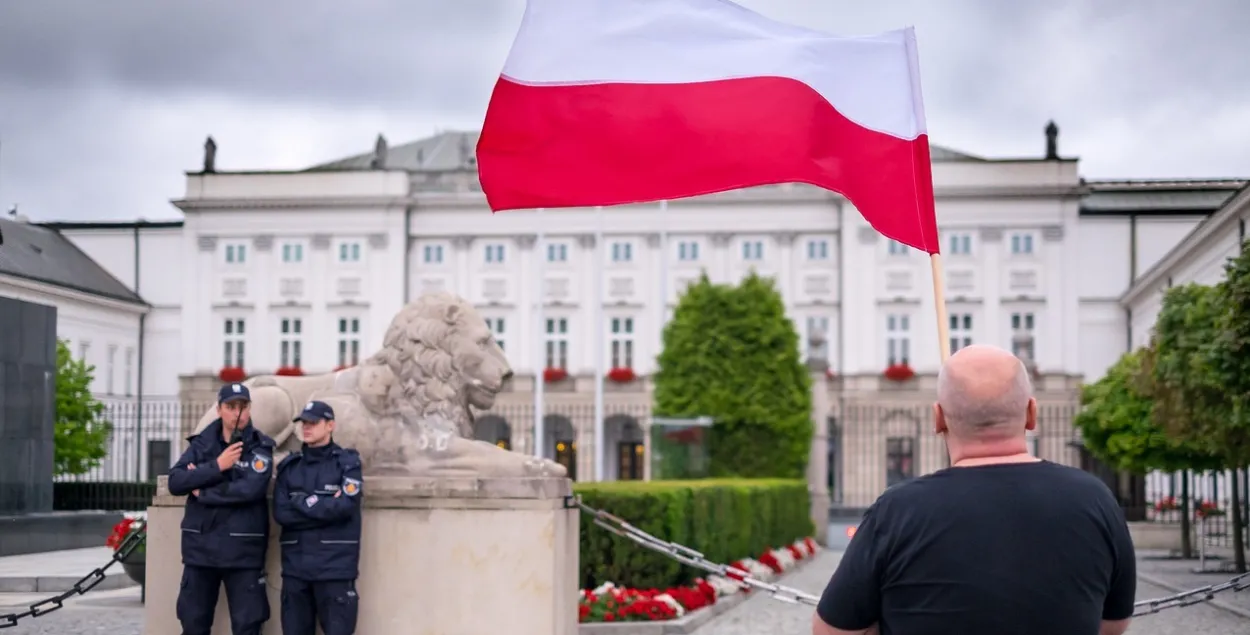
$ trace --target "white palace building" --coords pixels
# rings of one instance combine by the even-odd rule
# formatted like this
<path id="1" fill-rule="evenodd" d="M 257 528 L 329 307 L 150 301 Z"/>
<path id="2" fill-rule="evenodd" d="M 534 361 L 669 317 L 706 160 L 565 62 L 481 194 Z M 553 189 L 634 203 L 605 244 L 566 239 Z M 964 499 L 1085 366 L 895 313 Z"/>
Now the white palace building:
<path id="1" fill-rule="evenodd" d="M 517 373 L 494 411 L 480 421 L 485 437 L 531 452 L 534 378 L 553 366 L 567 370 L 569 379 L 546 384 L 546 454 L 572 464 L 582 479 L 592 474 L 595 328 L 603 326 L 606 367 L 630 367 L 637 381 L 607 384 L 606 405 L 607 478 L 644 478 L 651 399 L 648 379 L 659 351 L 663 307 L 673 307 L 684 286 L 704 272 L 714 281 L 731 283 L 753 269 L 774 278 L 805 344 L 805 356 L 827 360 L 831 426 L 829 459 L 845 482 L 860 481 L 845 498 L 874 497 L 889 481 L 937 466 L 925 418 L 939 356 L 929 257 L 879 236 L 841 196 L 803 185 L 770 186 L 657 204 L 608 208 L 490 213 L 475 175 L 475 132 L 447 132 L 392 148 L 379 136 L 374 151 L 296 171 L 217 171 L 210 139 L 202 169 L 186 174 L 186 194 L 174 202 L 184 220 L 167 222 L 42 223 L 66 237 L 140 297 L 147 306 L 138 327 L 142 399 L 207 401 L 223 367 L 241 367 L 249 376 L 295 367 L 310 375 L 354 363 L 378 348 L 388 322 L 404 303 L 430 290 L 447 290 L 471 299 L 491 325 Z M 1041 401 L 1071 408 L 1081 381 L 1097 379 L 1118 356 L 1147 337 L 1162 282 L 1207 276 L 1217 256 L 1193 256 L 1193 250 L 1232 250 L 1245 206 L 1244 180 L 1086 181 L 1075 158 L 1061 158 L 1054 123 L 1050 124 L 1034 158 L 987 159 L 936 146 L 932 151 L 952 349 L 975 341 L 1010 348 L 1034 364 Z M 71 335 L 99 369 L 113 331 L 79 331 Z M 883 377 L 884 368 L 905 361 L 917 376 L 901 383 Z M 602 279 L 595 280 L 595 257 L 603 257 Z M 595 299 L 602 298 L 601 325 L 595 323 Z M 853 468 L 850 455 L 876 457 Z M 867 413 L 855 424 L 848 407 Z M 105 377 L 101 386 L 130 385 Z"/>

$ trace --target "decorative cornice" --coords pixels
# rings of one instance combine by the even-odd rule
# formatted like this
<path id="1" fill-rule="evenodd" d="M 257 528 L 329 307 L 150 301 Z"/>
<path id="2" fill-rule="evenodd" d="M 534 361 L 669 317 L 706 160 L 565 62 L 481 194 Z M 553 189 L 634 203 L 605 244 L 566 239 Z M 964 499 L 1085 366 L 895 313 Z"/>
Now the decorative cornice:
<path id="1" fill-rule="evenodd" d="M 1058 226 L 1047 226 L 1042 228 L 1042 237 L 1045 242 L 1058 242 L 1063 240 L 1064 234 L 1064 227 L 1060 225 Z"/>
<path id="2" fill-rule="evenodd" d="M 648 247 L 653 249 L 661 246 L 661 238 L 659 233 L 650 233 L 646 235 L 646 243 Z"/>
<path id="3" fill-rule="evenodd" d="M 199 237 L 197 242 L 199 250 L 202 252 L 211 252 L 215 250 L 217 246 L 217 237 L 204 235 Z"/>
<path id="4" fill-rule="evenodd" d="M 329 248 L 332 240 L 328 234 L 314 234 L 310 241 L 312 249 L 317 250 L 325 250 Z"/>
<path id="5" fill-rule="evenodd" d="M 451 238 L 452 245 L 458 249 L 466 249 L 470 247 L 476 237 L 469 235 L 458 235 Z"/>
<path id="6" fill-rule="evenodd" d="M 273 247 L 274 237 L 271 235 L 261 235 L 254 237 L 253 242 L 254 248 L 259 252 L 267 252 L 271 251 Z"/>
<path id="7" fill-rule="evenodd" d="M 861 227 L 858 231 L 858 239 L 861 244 L 872 244 L 876 243 L 880 235 L 873 227 Z"/>
<path id="8" fill-rule="evenodd" d="M 780 232 L 775 234 L 776 241 L 781 246 L 792 246 L 797 237 L 797 232 Z"/>
<path id="9" fill-rule="evenodd" d="M 1002 228 L 998 227 L 981 227 L 979 230 L 979 240 L 984 243 L 1001 242 L 1003 234 Z"/>
<path id="10" fill-rule="evenodd" d="M 732 239 L 733 235 L 729 233 L 725 233 L 713 233 L 711 236 L 711 242 L 716 247 L 724 247 L 728 245 Z"/>
<path id="11" fill-rule="evenodd" d="M 585 249 L 591 249 L 595 247 L 596 243 L 596 237 L 592 234 L 581 234 L 576 237 L 579 246 Z"/>
<path id="12" fill-rule="evenodd" d="M 522 234 L 515 237 L 515 241 L 519 248 L 523 250 L 527 250 L 531 249 L 535 246 L 537 239 L 536 234 Z"/>
<path id="13" fill-rule="evenodd" d="M 382 250 L 386 248 L 389 242 L 387 233 L 375 233 L 368 235 L 367 240 L 368 244 L 371 249 Z"/>

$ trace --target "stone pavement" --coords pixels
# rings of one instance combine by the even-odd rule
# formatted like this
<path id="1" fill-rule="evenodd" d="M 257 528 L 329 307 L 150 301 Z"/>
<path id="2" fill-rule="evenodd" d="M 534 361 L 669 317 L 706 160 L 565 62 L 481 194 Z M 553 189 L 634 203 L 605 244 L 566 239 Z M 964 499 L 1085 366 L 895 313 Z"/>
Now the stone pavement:
<path id="1" fill-rule="evenodd" d="M 809 635 L 813 607 L 785 604 L 763 594 L 748 600 L 732 610 L 714 619 L 695 631 L 695 635 Z M 1156 615 L 1137 618 L 1128 631 L 1129 635 L 1232 635 L 1238 633 L 1250 633 L 1250 620 L 1211 606 L 1194 606 L 1168 610 Z M 814 561 L 780 581 L 783 585 L 819 595 L 836 566 L 841 554 L 826 550 Z M 1139 579 L 1138 599 L 1142 600 L 1171 595 L 1171 591 L 1151 585 Z"/>
<path id="2" fill-rule="evenodd" d="M 1238 574 L 1232 569 L 1231 558 L 1211 560 L 1209 557 L 1205 564 L 1206 572 L 1199 573 L 1199 561 L 1172 558 L 1156 552 L 1139 552 L 1138 567 L 1139 578 L 1157 587 L 1167 589 L 1166 596 L 1181 591 L 1223 583 Z M 1213 604 L 1226 610 L 1241 615 L 1250 621 L 1250 589 L 1240 591 L 1224 591 L 1215 596 Z M 1250 585 L 1250 575 L 1242 580 L 1243 585 Z"/>
<path id="3" fill-rule="evenodd" d="M 84 576 L 109 562 L 113 554 L 109 547 L 99 547 L 0 557 L 0 593 L 46 592 L 53 593 L 68 590 Z M 121 563 L 112 565 L 106 572 L 106 579 L 96 587 L 97 591 L 122 588 L 136 585 L 123 571 Z"/>
<path id="4" fill-rule="evenodd" d="M 114 590 L 95 589 L 84 596 L 69 599 L 64 608 L 47 615 L 22 620 L 17 627 L 4 631 L 15 635 L 81 635 L 98 633 L 112 635 L 142 635 L 143 611 L 138 587 Z M 790 605 L 759 594 L 696 630 L 694 635 L 808 635 L 812 607 Z M 1129 635 L 1230 635 L 1250 632 L 1250 617 L 1243 617 L 1214 606 L 1200 605 L 1167 610 L 1156 615 L 1137 618 L 1129 631 Z M 1187 580 L 1183 571 L 1196 565 L 1194 561 L 1156 561 L 1145 559 L 1138 564 L 1144 575 L 1139 582 L 1139 601 L 1173 594 L 1171 589 L 1159 587 L 1147 580 L 1169 576 L 1166 583 L 1202 586 L 1226 579 L 1229 575 L 1199 575 Z M 840 557 L 840 553 L 826 550 L 815 560 L 782 580 L 782 584 L 819 595 Z M 62 552 L 58 554 L 42 554 L 48 564 L 40 573 L 51 571 L 57 566 L 70 567 L 74 557 L 84 564 L 84 573 L 106 561 L 85 553 Z M 0 617 L 45 598 L 48 593 L 0 593 Z M 10 558 L 0 558 L 0 566 L 13 570 Z M 1220 596 L 1244 596 L 1248 591 L 1241 594 L 1227 593 Z"/>

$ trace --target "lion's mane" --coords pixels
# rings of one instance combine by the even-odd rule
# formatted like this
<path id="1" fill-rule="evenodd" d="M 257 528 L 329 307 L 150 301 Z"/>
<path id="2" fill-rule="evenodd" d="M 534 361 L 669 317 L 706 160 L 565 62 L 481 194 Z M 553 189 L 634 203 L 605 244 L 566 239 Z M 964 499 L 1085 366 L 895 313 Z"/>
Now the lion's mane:
<path id="1" fill-rule="evenodd" d="M 461 329 L 468 319 L 476 319 L 474 308 L 462 299 L 447 293 L 425 294 L 406 306 L 394 317 L 385 334 L 382 348 L 364 362 L 363 367 L 376 366 L 390 372 L 391 380 L 386 391 L 362 395 L 364 405 L 382 419 L 396 418 L 408 427 L 429 426 L 441 432 L 465 436 L 464 431 L 472 428 L 472 415 L 465 394 L 465 379 L 453 362 L 453 355 Z"/>

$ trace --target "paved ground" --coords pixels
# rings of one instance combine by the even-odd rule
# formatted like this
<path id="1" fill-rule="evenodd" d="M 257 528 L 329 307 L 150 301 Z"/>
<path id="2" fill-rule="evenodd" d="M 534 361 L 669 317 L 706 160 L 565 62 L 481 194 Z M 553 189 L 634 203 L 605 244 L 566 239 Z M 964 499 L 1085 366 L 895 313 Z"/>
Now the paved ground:
<path id="1" fill-rule="evenodd" d="M 116 590 L 96 590 L 68 601 L 63 609 L 41 617 L 23 619 L 17 627 L 3 631 L 15 635 L 82 635 L 99 633 L 111 635 L 141 635 L 143 616 L 138 587 Z M 765 596 L 756 596 L 697 630 L 696 635 L 805 635 L 810 632 L 811 607 L 787 605 Z M 1201 605 L 1164 611 L 1160 614 L 1138 618 L 1129 633 L 1133 635 L 1231 635 L 1250 632 L 1250 617 L 1242 617 L 1213 606 Z M 1169 585 L 1187 588 L 1203 586 L 1227 579 L 1229 574 L 1193 574 L 1185 572 L 1197 565 L 1194 561 L 1145 560 L 1138 565 L 1145 577 Z M 839 553 L 826 550 L 814 561 L 785 579 L 782 583 L 818 595 L 838 561 Z M 76 559 L 87 564 L 87 570 L 98 565 L 94 553 L 59 555 L 51 560 L 41 560 L 40 574 L 60 573 L 59 567 L 72 567 Z M 0 624 L 4 615 L 45 598 L 46 593 L 0 593 Z M 1143 580 L 1139 582 L 1139 601 L 1173 594 L 1173 589 L 1160 587 Z M 1250 590 L 1242 593 L 1226 593 L 1219 596 L 1234 607 L 1250 605 Z M 0 558 L 0 571 L 29 575 L 28 571 L 13 571 L 10 559 Z"/>
<path id="2" fill-rule="evenodd" d="M 790 605 L 761 595 L 747 601 L 697 630 L 695 635 L 805 635 L 810 633 L 811 607 Z M 1250 619 L 1240 617 L 1211 606 L 1194 606 L 1166 611 L 1156 615 L 1138 618 L 1129 630 L 1129 635 L 1229 635 L 1250 633 Z M 810 564 L 783 580 L 782 584 L 818 595 L 822 591 L 841 554 L 826 551 Z M 1161 597 L 1172 594 L 1167 590 L 1139 581 L 1139 600 Z"/>

